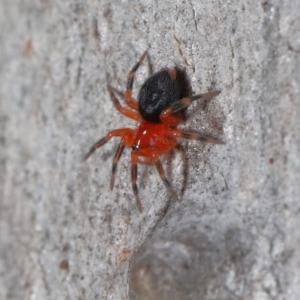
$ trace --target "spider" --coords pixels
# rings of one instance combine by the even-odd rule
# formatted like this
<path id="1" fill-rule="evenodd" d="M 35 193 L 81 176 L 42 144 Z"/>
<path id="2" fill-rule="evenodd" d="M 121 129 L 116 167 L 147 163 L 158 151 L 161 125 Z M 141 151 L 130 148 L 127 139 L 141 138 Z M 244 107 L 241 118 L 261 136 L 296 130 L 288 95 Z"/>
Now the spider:
<path id="1" fill-rule="evenodd" d="M 125 100 L 127 104 L 131 109 L 122 106 L 115 95 L 116 89 L 109 85 L 107 87 L 112 101 L 118 111 L 127 117 L 140 123 L 137 129 L 125 128 L 116 129 L 111 131 L 104 137 L 94 144 L 84 158 L 86 159 L 98 148 L 102 146 L 114 137 L 120 137 L 121 141 L 114 157 L 113 161 L 110 185 L 111 191 L 114 186 L 117 164 L 123 152 L 125 146 L 131 149 L 131 177 L 132 187 L 138 209 L 142 212 L 142 205 L 138 194 L 137 181 L 137 164 L 151 165 L 155 166 L 162 181 L 174 199 L 178 200 L 177 195 L 166 177 L 159 157 L 163 154 L 175 148 L 178 143 L 178 138 L 182 138 L 217 144 L 221 144 L 224 142 L 209 136 L 177 129 L 177 125 L 182 121 L 182 117 L 178 114 L 192 102 L 199 99 L 207 100 L 221 93 L 217 90 L 180 99 L 179 96 L 179 85 L 176 70 L 165 68 L 149 77 L 142 86 L 139 93 L 137 101 L 132 98 L 132 90 L 135 73 L 147 55 L 146 50 L 128 74 L 127 85 L 125 96 Z"/>

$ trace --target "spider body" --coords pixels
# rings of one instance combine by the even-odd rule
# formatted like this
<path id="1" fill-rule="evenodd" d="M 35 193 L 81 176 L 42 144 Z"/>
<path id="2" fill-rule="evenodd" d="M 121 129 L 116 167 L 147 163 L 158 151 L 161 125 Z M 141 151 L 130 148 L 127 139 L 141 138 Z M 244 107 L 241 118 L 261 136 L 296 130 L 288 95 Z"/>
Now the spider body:
<path id="1" fill-rule="evenodd" d="M 148 122 L 142 122 L 139 126 L 136 132 L 135 138 L 132 147 L 132 151 L 136 153 L 139 156 L 145 158 L 158 159 L 161 154 L 169 151 L 174 148 L 177 144 L 177 140 L 170 136 L 169 138 L 167 135 L 168 130 L 168 126 L 164 124 L 155 124 Z M 148 164 L 152 164 L 149 160 Z"/>
<path id="2" fill-rule="evenodd" d="M 218 95 L 221 91 L 211 91 L 206 93 L 180 99 L 179 96 L 179 88 L 176 70 L 170 69 L 164 69 L 150 76 L 142 86 L 139 93 L 137 103 L 132 97 L 132 90 L 134 74 L 144 59 L 147 53 L 145 52 L 141 57 L 138 63 L 133 67 L 128 76 L 127 87 L 125 94 L 125 100 L 130 109 L 121 105 L 115 95 L 115 89 L 109 85 L 108 88 L 111 98 L 117 110 L 126 116 L 141 123 L 137 129 L 125 128 L 116 129 L 111 131 L 91 147 L 89 151 L 85 156 L 85 160 L 98 148 L 102 146 L 113 137 L 120 137 L 121 140 L 113 161 L 112 174 L 110 184 L 111 189 L 113 189 L 117 164 L 122 154 L 125 147 L 131 148 L 131 176 L 132 186 L 138 209 L 142 210 L 137 187 L 137 164 L 154 165 L 156 168 L 164 184 L 172 195 L 175 200 L 179 199 L 166 177 L 159 158 L 163 154 L 175 148 L 178 143 L 178 138 L 183 138 L 218 144 L 222 144 L 223 142 L 212 137 L 197 133 L 193 133 L 176 129 L 177 125 L 182 121 L 178 113 L 188 106 L 191 102 L 199 99 L 206 100 Z"/>

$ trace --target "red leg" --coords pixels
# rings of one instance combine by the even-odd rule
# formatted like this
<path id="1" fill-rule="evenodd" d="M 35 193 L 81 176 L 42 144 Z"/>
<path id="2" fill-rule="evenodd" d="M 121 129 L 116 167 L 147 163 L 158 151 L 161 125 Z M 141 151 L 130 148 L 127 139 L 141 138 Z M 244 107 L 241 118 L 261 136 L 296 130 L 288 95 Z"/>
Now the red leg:
<path id="1" fill-rule="evenodd" d="M 113 162 L 111 178 L 110 185 L 111 190 L 113 189 L 114 185 L 115 177 L 117 166 L 117 164 L 123 152 L 125 146 L 123 141 L 122 139 L 119 145 L 118 149 L 115 155 Z"/>
<path id="2" fill-rule="evenodd" d="M 137 153 L 131 153 L 131 165 L 132 163 L 131 172 L 132 182 L 132 186 L 136 201 L 136 204 L 140 212 L 142 211 L 142 208 L 138 193 L 138 190 L 136 182 L 137 180 L 137 168 L 138 156 L 135 154 Z"/>
<path id="3" fill-rule="evenodd" d="M 164 184 L 167 188 L 168 190 L 175 200 L 179 200 L 176 193 L 173 189 L 171 185 L 167 179 L 166 179 L 164 171 L 161 163 L 159 159 L 155 162 L 155 165 L 160 176 Z"/>
<path id="4" fill-rule="evenodd" d="M 207 142 L 217 144 L 224 144 L 224 142 L 222 141 L 209 136 L 196 133 L 187 132 L 176 129 L 169 129 L 167 133 L 168 136 L 177 137 L 193 140 L 197 140 L 203 142 Z"/>
<path id="5" fill-rule="evenodd" d="M 128 75 L 127 86 L 125 94 L 125 100 L 128 105 L 133 108 L 137 110 L 138 108 L 138 103 L 132 99 L 132 90 L 134 78 L 135 71 L 136 72 L 140 65 L 143 61 L 147 54 L 147 51 L 145 51 L 139 60 L 129 73 Z"/>
<path id="6" fill-rule="evenodd" d="M 131 139 L 133 144 L 133 138 L 135 131 L 129 128 L 121 128 L 123 129 L 118 129 L 110 131 L 105 137 L 101 139 L 91 147 L 89 151 L 84 157 L 85 160 L 98 148 L 102 146 L 107 142 L 113 137 L 118 136 L 124 137 L 126 140 L 126 145 L 130 146 Z"/>
<path id="7" fill-rule="evenodd" d="M 143 121 L 142 120 L 142 119 L 138 112 L 134 111 L 131 110 L 122 106 L 117 98 L 114 94 L 114 88 L 110 86 L 108 86 L 108 90 L 110 94 L 111 99 L 113 102 L 117 110 L 126 116 L 139 122 Z"/>
<path id="8" fill-rule="evenodd" d="M 196 100 L 201 99 L 204 101 L 209 99 L 221 93 L 219 92 L 221 91 L 213 91 L 203 94 L 195 95 L 190 97 L 184 98 L 175 103 L 161 113 L 160 116 L 161 121 L 168 124 L 173 124 L 173 120 L 174 118 L 173 114 L 187 107 L 191 102 Z"/>

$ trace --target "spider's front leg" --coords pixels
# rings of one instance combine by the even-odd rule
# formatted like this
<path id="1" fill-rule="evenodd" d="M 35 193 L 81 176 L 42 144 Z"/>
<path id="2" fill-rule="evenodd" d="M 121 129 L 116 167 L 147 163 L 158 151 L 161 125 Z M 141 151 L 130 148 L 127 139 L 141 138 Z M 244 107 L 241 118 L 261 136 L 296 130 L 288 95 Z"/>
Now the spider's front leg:
<path id="1" fill-rule="evenodd" d="M 139 156 L 139 154 L 137 153 L 132 152 L 131 156 L 132 160 L 132 186 L 136 200 L 136 203 L 139 210 L 142 211 L 141 203 L 139 198 L 137 184 L 136 185 L 137 177 L 137 163 L 151 166 L 155 165 L 156 168 L 161 179 L 168 190 L 172 196 L 175 200 L 179 200 L 177 195 L 170 183 L 166 177 L 161 163 L 157 156 L 151 157 L 144 157 L 143 161 Z"/>
<path id="2" fill-rule="evenodd" d="M 140 212 L 142 212 L 142 208 L 140 199 L 138 194 L 138 190 L 136 182 L 137 182 L 137 164 L 139 159 L 138 158 L 138 154 L 135 152 L 131 152 L 131 175 L 132 187 L 136 201 L 136 204 Z"/>
<path id="3" fill-rule="evenodd" d="M 90 149 L 88 153 L 84 156 L 84 160 L 88 159 L 93 152 L 98 148 L 102 146 L 109 141 L 112 137 L 116 137 L 119 136 L 125 138 L 127 144 L 130 144 L 131 140 L 133 141 L 133 137 L 136 131 L 129 128 L 120 128 L 122 129 L 118 129 L 110 131 L 107 135 L 94 144 Z"/>
<path id="4" fill-rule="evenodd" d="M 117 164 L 122 154 L 125 147 L 125 145 L 123 139 L 122 139 L 116 152 L 113 162 L 111 176 L 110 187 L 112 191 L 113 189 L 115 180 L 115 176 L 117 168 Z"/>
<path id="5" fill-rule="evenodd" d="M 114 185 L 115 176 L 117 168 L 117 164 L 122 154 L 125 147 L 126 146 L 130 148 L 131 148 L 133 143 L 135 134 L 136 134 L 136 130 L 133 130 L 129 128 L 121 128 L 123 129 L 119 129 L 113 130 L 107 134 L 104 138 L 101 139 L 91 147 L 89 151 L 84 157 L 84 159 L 86 159 L 98 148 L 102 146 L 106 143 L 113 137 L 122 137 L 118 148 L 114 157 L 112 168 L 112 171 L 110 183 L 110 188 L 113 189 Z"/>

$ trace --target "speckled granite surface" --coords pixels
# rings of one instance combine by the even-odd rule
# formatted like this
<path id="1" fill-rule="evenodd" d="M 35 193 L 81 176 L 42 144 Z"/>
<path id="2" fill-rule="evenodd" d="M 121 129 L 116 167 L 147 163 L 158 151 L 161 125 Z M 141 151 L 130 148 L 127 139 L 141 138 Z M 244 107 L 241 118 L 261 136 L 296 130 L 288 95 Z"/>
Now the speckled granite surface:
<path id="1" fill-rule="evenodd" d="M 300 292 L 300 121 L 300 36 L 299 1 L 208 1 L 35 1 L 0 1 L 0 174 L 0 299 L 144 299 L 279 299 L 298 300 Z M 84 163 L 82 157 L 93 143 L 112 129 L 125 126 L 136 127 L 135 123 L 115 111 L 105 85 L 110 84 L 123 91 L 128 71 L 147 48 L 150 59 L 140 69 L 136 77 L 134 94 L 149 74 L 149 69 L 178 66 L 185 69 L 194 93 L 204 92 L 213 87 L 223 92 L 204 107 L 194 104 L 188 109 L 189 119 L 184 126 L 217 136 L 227 141 L 221 146 L 182 141 L 182 150 L 163 160 L 167 174 L 181 199 L 180 203 L 173 203 L 153 168 L 140 167 L 138 184 L 144 211 L 140 214 L 136 208 L 131 188 L 129 150 L 124 154 L 119 165 L 114 192 L 109 189 L 110 170 L 117 143 L 114 139 Z"/>

